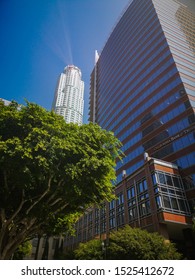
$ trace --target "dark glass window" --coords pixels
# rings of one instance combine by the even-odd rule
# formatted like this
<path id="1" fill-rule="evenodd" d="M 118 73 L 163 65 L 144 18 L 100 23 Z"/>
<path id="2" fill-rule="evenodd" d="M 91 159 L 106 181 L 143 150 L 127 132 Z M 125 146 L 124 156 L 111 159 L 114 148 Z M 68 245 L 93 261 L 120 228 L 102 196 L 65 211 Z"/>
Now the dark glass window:
<path id="1" fill-rule="evenodd" d="M 95 234 L 99 234 L 99 223 L 96 223 L 95 226 Z"/>
<path id="2" fill-rule="evenodd" d="M 176 210 L 180 209 L 178 207 L 178 206 L 176 198 L 172 197 L 170 198 L 171 200 L 172 208 Z"/>
<path id="3" fill-rule="evenodd" d="M 131 198 L 135 197 L 135 188 L 134 187 L 130 187 L 127 191 L 127 199 L 131 199 Z"/>
<path id="4" fill-rule="evenodd" d="M 110 218 L 109 222 L 109 226 L 110 228 L 114 228 L 116 225 L 115 217 L 111 217 L 113 218 Z"/>
<path id="5" fill-rule="evenodd" d="M 138 191 L 139 193 L 143 192 L 144 188 L 143 190 L 143 186 L 142 182 L 139 182 L 138 185 Z"/>
<path id="6" fill-rule="evenodd" d="M 131 207 L 134 205 L 135 205 L 136 201 L 135 199 L 131 199 L 128 203 L 128 206 Z"/>
<path id="7" fill-rule="evenodd" d="M 140 210 L 140 215 L 143 216 L 148 214 L 149 212 L 150 214 L 150 203 L 148 200 L 146 201 L 145 202 L 140 204 L 139 208 Z"/>
<path id="8" fill-rule="evenodd" d="M 143 180 L 143 189 L 146 190 L 147 190 L 147 184 L 146 180 Z"/>
<path id="9" fill-rule="evenodd" d="M 186 212 L 187 211 L 185 202 L 183 201 L 185 200 L 178 199 L 178 203 L 179 205 L 180 211 L 182 211 Z"/>
<path id="10" fill-rule="evenodd" d="M 170 200 L 168 196 L 162 196 L 165 209 L 166 208 L 171 208 Z"/>
<path id="11" fill-rule="evenodd" d="M 133 186 L 131 189 L 131 197 L 135 197 L 135 188 Z"/>
<path id="12" fill-rule="evenodd" d="M 156 177 L 155 173 L 152 174 L 152 179 L 153 185 L 156 185 L 157 184 Z"/>
<path id="13" fill-rule="evenodd" d="M 95 209 L 95 218 L 98 218 L 99 217 L 99 213 L 100 213 L 99 209 Z"/>
<path id="14" fill-rule="evenodd" d="M 181 188 L 181 182 L 178 177 L 173 177 L 173 182 L 175 187 L 177 188 Z"/>
<path id="15" fill-rule="evenodd" d="M 166 177 L 166 181 L 167 185 L 173 186 L 173 184 L 171 176 L 166 174 L 165 177 Z"/>
<path id="16" fill-rule="evenodd" d="M 137 217 L 137 210 L 134 206 L 134 208 L 129 209 L 129 219 L 130 221 L 136 219 Z"/>
<path id="17" fill-rule="evenodd" d="M 112 200 L 109 204 L 109 210 L 110 210 L 114 209 L 115 205 L 115 200 Z"/>
<path id="18" fill-rule="evenodd" d="M 143 191 L 147 190 L 147 183 L 145 179 L 144 180 L 137 183 L 137 189 L 138 193 L 145 192 Z"/>
<path id="19" fill-rule="evenodd" d="M 117 225 L 120 226 L 124 224 L 124 212 L 121 212 L 121 213 L 117 215 Z"/>
<path id="20" fill-rule="evenodd" d="M 161 200 L 159 196 L 156 196 L 155 198 L 157 207 L 158 209 L 162 207 L 161 202 Z"/>
<path id="21" fill-rule="evenodd" d="M 123 193 L 120 193 L 118 196 L 117 205 L 120 205 L 124 203 L 124 198 Z"/>
<path id="22" fill-rule="evenodd" d="M 160 184 L 166 184 L 166 182 L 165 175 L 162 173 L 158 173 L 158 180 Z"/>

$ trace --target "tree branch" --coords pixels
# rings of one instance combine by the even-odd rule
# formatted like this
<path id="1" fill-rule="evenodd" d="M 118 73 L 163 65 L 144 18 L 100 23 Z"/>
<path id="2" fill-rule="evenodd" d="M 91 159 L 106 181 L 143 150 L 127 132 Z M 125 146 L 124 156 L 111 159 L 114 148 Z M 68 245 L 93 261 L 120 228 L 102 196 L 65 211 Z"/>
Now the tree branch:
<path id="1" fill-rule="evenodd" d="M 64 204 L 63 206 L 59 207 L 57 207 L 59 208 L 55 210 L 57 211 L 52 212 L 53 215 L 54 213 L 54 215 L 63 210 L 70 204 L 68 203 Z"/>
<path id="2" fill-rule="evenodd" d="M 63 181 L 65 180 L 63 179 L 61 179 L 58 183 L 56 188 L 52 195 L 48 198 L 47 203 L 48 203 L 53 199 L 54 199 L 57 193 L 58 193 L 58 189 Z"/>
<path id="3" fill-rule="evenodd" d="M 29 213 L 35 205 L 37 205 L 46 195 L 49 191 L 51 186 L 51 181 L 53 177 L 51 176 L 48 181 L 48 187 L 47 188 L 39 198 L 39 199 L 36 200 L 26 211 L 26 215 L 30 214 Z"/>
<path id="4" fill-rule="evenodd" d="M 58 198 L 49 205 L 52 206 L 53 206 L 57 203 L 63 200 L 61 199 L 63 198 Z"/>
<path id="5" fill-rule="evenodd" d="M 22 190 L 22 196 L 20 205 L 18 206 L 17 210 L 15 210 L 14 214 L 10 217 L 8 221 L 8 226 L 11 222 L 11 221 L 15 220 L 14 219 L 20 211 L 21 210 L 23 206 L 26 201 L 24 199 L 24 190 Z"/>

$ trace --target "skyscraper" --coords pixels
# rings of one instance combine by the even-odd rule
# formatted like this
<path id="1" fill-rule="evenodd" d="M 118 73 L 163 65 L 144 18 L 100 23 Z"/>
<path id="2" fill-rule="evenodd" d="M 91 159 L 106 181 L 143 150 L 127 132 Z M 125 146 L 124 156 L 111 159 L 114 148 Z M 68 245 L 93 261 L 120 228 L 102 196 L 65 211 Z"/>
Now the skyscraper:
<path id="1" fill-rule="evenodd" d="M 96 63 L 91 75 L 89 120 L 98 124 L 105 129 L 113 131 L 123 144 L 122 149 L 126 156 L 122 162 L 118 161 L 116 166 L 117 184 L 115 192 L 118 199 L 103 204 L 102 209 L 94 209 L 88 212 L 76 226 L 77 236 L 72 242 L 85 241 L 98 236 L 103 239 L 107 238 L 111 230 L 116 229 L 126 224 L 147 229 L 149 231 L 157 231 L 162 234 L 168 239 L 177 240 L 190 240 L 192 215 L 195 204 L 195 140 L 194 126 L 195 120 L 194 112 L 195 98 L 195 2 L 191 0 L 132 0 L 112 32 L 98 58 L 96 53 Z"/>
<path id="2" fill-rule="evenodd" d="M 84 95 L 84 83 L 81 79 L 81 72 L 79 68 L 73 65 L 69 65 L 65 67 L 64 72 L 60 75 L 56 89 L 56 90 L 53 103 L 52 108 L 56 113 L 64 117 L 65 121 L 68 123 L 73 123 L 82 124 L 83 119 Z"/>
<path id="3" fill-rule="evenodd" d="M 190 5 L 195 5 L 194 1 L 186 0 L 181 1 L 167 0 L 150 0 L 142 1 L 138 0 L 132 2 L 116 26 L 105 45 L 91 76 L 91 88 L 90 121 L 94 121 L 104 128 L 114 131 L 116 136 L 122 141 L 126 157 L 123 163 L 119 162 L 117 166 L 118 182 L 122 177 L 122 170 L 125 169 L 128 175 L 143 165 L 143 153 L 146 152 L 151 156 L 174 162 L 186 170 L 188 175 L 190 174 L 195 182 L 195 174 L 188 169 L 195 163 L 194 154 L 189 146 L 195 143 L 191 128 L 194 121 L 195 64 L 195 56 L 194 27 L 195 18 Z M 184 129 L 191 130 L 184 135 Z M 174 136 L 179 135 L 174 141 Z"/>

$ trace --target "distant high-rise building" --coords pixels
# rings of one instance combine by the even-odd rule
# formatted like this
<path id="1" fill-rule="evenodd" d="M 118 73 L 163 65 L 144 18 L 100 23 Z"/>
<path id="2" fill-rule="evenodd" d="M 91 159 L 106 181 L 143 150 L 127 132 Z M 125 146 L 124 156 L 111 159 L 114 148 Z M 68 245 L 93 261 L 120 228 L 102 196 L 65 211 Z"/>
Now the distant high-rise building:
<path id="1" fill-rule="evenodd" d="M 109 203 L 105 202 L 102 209 L 90 209 L 76 225 L 77 238 L 68 239 L 67 245 L 85 241 L 98 236 L 102 239 L 108 238 L 110 231 L 118 229 L 126 224 L 147 229 L 149 231 L 157 231 L 168 239 L 175 240 L 186 240 L 190 243 L 192 217 L 195 205 L 195 118 L 194 114 L 195 104 L 195 0 L 132 0 L 128 7 L 113 30 L 98 58 L 96 52 L 96 63 L 91 75 L 90 96 L 90 115 L 89 120 L 98 124 L 104 129 L 112 131 L 123 142 L 122 150 L 126 156 L 122 162 L 118 161 L 116 166 L 117 182 L 115 193 L 118 198 Z"/>
<path id="2" fill-rule="evenodd" d="M 81 79 L 82 76 L 81 71 L 79 68 L 73 65 L 69 65 L 64 68 L 64 72 L 60 74 L 55 94 L 53 103 L 52 108 L 56 113 L 57 114 L 63 116 L 66 122 L 69 123 L 76 123 L 80 125 L 82 124 L 83 120 L 84 97 L 84 83 Z"/>
<path id="3" fill-rule="evenodd" d="M 4 102 L 4 106 L 5 104 L 6 106 L 10 104 L 12 102 L 7 100 L 6 100 L 2 98 L 0 98 L 0 101 L 3 101 Z"/>

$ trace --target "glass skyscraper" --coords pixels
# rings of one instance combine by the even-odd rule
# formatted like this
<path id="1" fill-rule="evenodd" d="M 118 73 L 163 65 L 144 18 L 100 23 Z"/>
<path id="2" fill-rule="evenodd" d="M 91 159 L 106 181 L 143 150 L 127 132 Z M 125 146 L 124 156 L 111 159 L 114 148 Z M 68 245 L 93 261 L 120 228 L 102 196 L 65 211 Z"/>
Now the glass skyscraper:
<path id="1" fill-rule="evenodd" d="M 169 0 L 134 0 L 129 6 L 107 41 L 99 57 L 91 76 L 90 121 L 96 122 L 105 129 L 113 131 L 123 144 L 123 151 L 126 156 L 123 161 L 117 163 L 117 169 L 118 183 L 122 178 L 122 170 L 126 170 L 128 176 L 144 164 L 143 153 L 147 152 L 150 156 L 173 162 L 183 169 L 186 177 L 195 183 L 194 121 L 195 91 L 195 17 L 193 11 L 195 2 L 188 0 L 179 1 Z"/>
<path id="2" fill-rule="evenodd" d="M 65 240 L 65 247 L 73 247 L 80 242 L 84 242 L 93 238 L 99 238 L 106 242 L 111 231 L 128 224 L 133 227 L 139 227 L 152 232 L 156 231 L 163 235 L 166 239 L 173 240 L 183 248 L 185 252 L 190 248 L 188 258 L 194 257 L 194 242 L 192 236 L 192 217 L 195 205 L 195 118 L 194 114 L 195 94 L 195 2 L 191 0 L 135 0 L 130 2 L 128 7 L 113 30 L 98 58 L 96 52 L 96 63 L 91 75 L 90 94 L 90 107 L 89 120 L 98 124 L 103 128 L 113 132 L 122 141 L 122 147 L 125 157 L 122 162 L 118 161 L 116 166 L 117 182 L 115 189 L 116 199 L 110 202 L 103 203 L 101 208 L 89 209 L 75 226 L 76 232 L 75 237 L 68 236 Z"/>
<path id="3" fill-rule="evenodd" d="M 67 123 L 73 123 L 82 124 L 83 120 L 84 95 L 84 83 L 81 79 L 81 72 L 79 68 L 74 66 L 75 65 L 69 65 L 65 67 L 64 72 L 60 75 L 57 86 L 52 107 L 53 110 L 58 114 L 64 117 L 64 118 Z"/>

